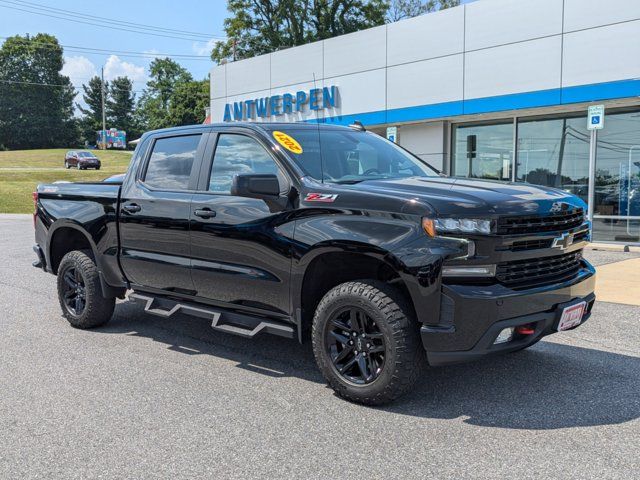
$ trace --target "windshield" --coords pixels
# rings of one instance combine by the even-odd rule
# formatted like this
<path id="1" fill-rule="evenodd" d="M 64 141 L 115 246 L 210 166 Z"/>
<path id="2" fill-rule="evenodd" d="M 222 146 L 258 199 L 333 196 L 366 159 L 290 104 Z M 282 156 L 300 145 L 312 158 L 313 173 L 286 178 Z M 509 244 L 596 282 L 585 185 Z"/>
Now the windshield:
<path id="1" fill-rule="evenodd" d="M 427 164 L 394 144 L 371 132 L 344 130 L 336 130 L 287 127 L 283 125 L 280 129 L 272 132 L 275 140 L 282 145 L 301 169 L 308 175 L 319 181 L 334 183 L 357 183 L 361 181 L 415 176 L 428 177 L 439 176 L 438 172 Z M 290 148 L 291 138 L 297 146 Z"/>
<path id="2" fill-rule="evenodd" d="M 84 158 L 94 158 L 95 156 L 95 155 L 89 152 L 78 152 L 78 156 Z"/>

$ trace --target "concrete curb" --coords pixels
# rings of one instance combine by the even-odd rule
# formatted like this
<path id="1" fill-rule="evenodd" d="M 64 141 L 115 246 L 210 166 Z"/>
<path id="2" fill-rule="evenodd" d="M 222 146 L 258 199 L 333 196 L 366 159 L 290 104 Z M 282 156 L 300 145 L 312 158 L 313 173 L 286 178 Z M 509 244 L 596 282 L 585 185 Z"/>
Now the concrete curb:
<path id="1" fill-rule="evenodd" d="M 0 219 L 28 219 L 33 217 L 33 214 L 10 213 L 0 213 Z"/>
<path id="2" fill-rule="evenodd" d="M 599 243 L 591 243 L 587 245 L 586 249 L 591 250 L 609 251 L 618 252 L 627 252 L 640 253 L 640 246 L 619 244 Z"/>

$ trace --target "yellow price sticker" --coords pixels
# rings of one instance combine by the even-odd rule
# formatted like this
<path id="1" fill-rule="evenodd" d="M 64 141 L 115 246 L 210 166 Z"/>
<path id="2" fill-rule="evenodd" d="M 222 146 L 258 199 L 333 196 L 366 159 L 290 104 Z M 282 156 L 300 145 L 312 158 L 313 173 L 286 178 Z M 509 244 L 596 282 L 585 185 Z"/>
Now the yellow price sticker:
<path id="1" fill-rule="evenodd" d="M 298 154 L 302 154 L 303 150 L 301 146 L 295 139 L 283 132 L 279 131 L 273 131 L 273 136 L 279 144 L 285 148 L 293 153 Z"/>

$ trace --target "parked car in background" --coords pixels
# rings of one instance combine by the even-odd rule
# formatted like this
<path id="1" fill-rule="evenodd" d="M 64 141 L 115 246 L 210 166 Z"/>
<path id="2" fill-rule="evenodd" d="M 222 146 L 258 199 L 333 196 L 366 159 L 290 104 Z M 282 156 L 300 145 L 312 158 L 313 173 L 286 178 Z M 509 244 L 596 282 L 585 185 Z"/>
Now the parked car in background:
<path id="1" fill-rule="evenodd" d="M 85 151 L 70 151 L 66 153 L 65 158 L 64 164 L 67 169 L 74 167 L 80 170 L 89 168 L 93 168 L 97 170 L 101 169 L 101 162 L 93 153 Z"/>

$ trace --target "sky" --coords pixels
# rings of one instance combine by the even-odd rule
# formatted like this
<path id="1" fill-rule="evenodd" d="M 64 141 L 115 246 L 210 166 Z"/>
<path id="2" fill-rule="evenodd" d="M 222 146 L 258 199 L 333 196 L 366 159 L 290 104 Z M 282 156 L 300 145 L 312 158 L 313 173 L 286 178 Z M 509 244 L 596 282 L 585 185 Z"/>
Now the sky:
<path id="1" fill-rule="evenodd" d="M 205 79 L 212 66 L 209 56 L 213 42 L 224 35 L 223 22 L 228 13 L 226 9 L 226 0 L 131 0 L 127 2 L 119 0 L 102 1 L 84 0 L 0 0 L 0 44 L 8 37 L 18 34 L 48 33 L 57 37 L 61 45 L 108 50 L 99 54 L 64 48 L 65 65 L 62 73 L 69 76 L 77 90 L 104 66 L 106 81 L 125 74 L 134 81 L 134 89 L 138 96 L 146 84 L 148 74 L 148 67 L 156 54 L 202 55 L 202 58 L 174 58 L 190 71 L 195 79 Z M 64 12 L 49 10 L 43 15 L 21 11 L 28 10 L 34 11 L 33 5 L 69 11 L 103 18 L 203 34 L 187 39 L 136 33 L 80 23 L 78 19 L 99 24 L 99 19 L 86 17 L 74 17 Z M 114 51 L 142 52 L 149 53 L 150 57 L 128 56 Z M 176 36 L 173 32 L 155 32 L 161 35 Z M 138 30 L 135 26 L 119 24 L 124 28 Z"/>
<path id="2" fill-rule="evenodd" d="M 223 23 L 228 14 L 225 0 L 114 0 L 106 1 L 84 0 L 0 0 L 0 44 L 9 36 L 42 33 L 48 33 L 57 37 L 61 45 L 69 47 L 64 50 L 65 65 L 62 73 L 70 77 L 77 90 L 93 76 L 98 75 L 103 66 L 106 80 L 125 75 L 133 80 L 136 96 L 140 95 L 148 78 L 148 67 L 156 54 L 198 55 L 200 58 L 173 58 L 190 71 L 195 79 L 204 79 L 213 65 L 209 57 L 213 43 L 224 36 Z M 78 20 L 105 25 L 96 17 L 119 21 L 177 30 L 181 33 L 154 30 L 155 35 L 113 29 L 113 25 L 130 30 L 141 30 L 137 25 L 118 23 L 106 27 L 82 23 Z M 99 53 L 90 53 L 74 47 L 78 47 L 107 50 Z M 143 53 L 149 56 L 130 56 L 122 51 Z M 185 31 L 189 32 L 190 38 L 166 38 L 186 36 Z M 80 93 L 76 100 L 82 103 Z M 40 14 L 34 13 L 39 8 Z M 472 0 L 461 0 L 466 3 Z"/>

